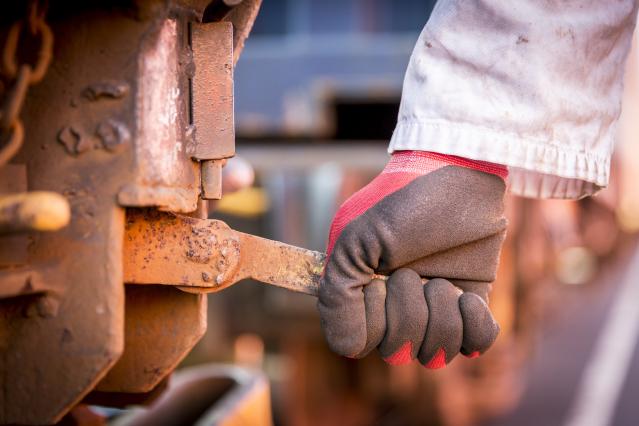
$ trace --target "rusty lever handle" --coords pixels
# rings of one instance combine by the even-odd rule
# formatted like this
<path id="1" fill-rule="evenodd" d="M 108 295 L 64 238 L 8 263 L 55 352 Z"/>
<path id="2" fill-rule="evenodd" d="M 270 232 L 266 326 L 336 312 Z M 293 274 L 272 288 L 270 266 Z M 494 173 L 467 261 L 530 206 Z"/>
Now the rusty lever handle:
<path id="1" fill-rule="evenodd" d="M 197 293 L 216 292 L 248 278 L 296 292 L 317 296 L 326 256 L 322 253 L 232 230 L 223 221 L 200 219 L 149 210 L 130 210 L 127 215 L 124 245 L 124 282 L 131 284 L 161 284 L 177 286 L 184 291 Z M 371 279 L 388 279 L 382 275 L 372 275 Z"/>
<path id="2" fill-rule="evenodd" d="M 240 262 L 239 271 L 234 278 L 238 280 L 246 278 L 251 278 L 260 282 L 284 288 L 296 292 L 317 296 L 322 272 L 325 265 L 326 257 L 324 253 L 310 250 L 236 231 L 240 240 Z M 388 280 L 388 276 L 373 274 L 370 279 Z"/>

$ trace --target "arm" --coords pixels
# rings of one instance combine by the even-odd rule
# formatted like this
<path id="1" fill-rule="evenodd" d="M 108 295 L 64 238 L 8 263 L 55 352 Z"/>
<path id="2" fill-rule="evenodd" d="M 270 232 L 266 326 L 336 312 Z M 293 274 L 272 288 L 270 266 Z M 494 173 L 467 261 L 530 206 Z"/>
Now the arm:
<path id="1" fill-rule="evenodd" d="M 637 7 L 634 0 L 607 1 L 495 0 L 440 0 L 417 43 L 406 74 L 398 122 L 388 150 L 394 155 L 382 173 L 343 205 L 336 214 L 329 237 L 328 260 L 320 290 L 318 305 L 325 335 L 333 351 L 345 356 L 360 358 L 377 347 L 387 363 L 400 364 L 416 359 L 429 368 L 442 368 L 460 352 L 472 357 L 489 349 L 499 331 L 486 302 L 495 275 L 506 225 L 502 210 L 506 175 L 510 174 L 511 190 L 517 194 L 539 197 L 577 198 L 593 193 L 607 184 L 609 164 L 620 105 L 623 67 L 629 48 Z M 371 281 L 373 272 L 391 274 L 389 282 Z M 432 279 L 422 287 L 420 276 Z"/>

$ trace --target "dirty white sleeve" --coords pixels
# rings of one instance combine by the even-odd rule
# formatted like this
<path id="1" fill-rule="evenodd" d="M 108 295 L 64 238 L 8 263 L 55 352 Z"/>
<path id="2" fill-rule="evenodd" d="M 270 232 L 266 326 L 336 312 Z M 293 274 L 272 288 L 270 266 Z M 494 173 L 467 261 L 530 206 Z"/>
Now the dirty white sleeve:
<path id="1" fill-rule="evenodd" d="M 622 81 L 637 13 L 636 0 L 439 0 L 414 49 L 405 77 L 398 122 L 388 150 L 426 150 L 509 165 L 511 191 L 524 196 L 550 198 L 577 198 L 592 194 L 608 184 L 611 157 L 621 105 Z"/>

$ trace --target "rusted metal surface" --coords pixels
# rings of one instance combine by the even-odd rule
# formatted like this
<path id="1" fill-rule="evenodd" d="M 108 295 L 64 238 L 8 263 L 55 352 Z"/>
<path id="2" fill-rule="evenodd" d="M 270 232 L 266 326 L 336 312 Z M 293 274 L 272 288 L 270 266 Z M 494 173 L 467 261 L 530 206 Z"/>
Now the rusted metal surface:
<path id="1" fill-rule="evenodd" d="M 0 267 L 13 267 L 26 264 L 28 260 L 27 258 L 28 236 L 25 234 L 11 234 L 9 235 L 0 235 Z M 23 164 L 8 164 L 0 168 L 0 197 L 9 194 L 27 191 L 27 185 L 26 166 Z"/>
<path id="2" fill-rule="evenodd" d="M 68 200 L 72 213 L 70 225 L 57 233 L 33 235 L 28 253 L 28 271 L 42 275 L 48 296 L 34 295 L 4 299 L 0 306 L 0 334 L 11 344 L 0 355 L 0 381 L 7 385 L 0 388 L 0 423 L 42 424 L 55 422 L 102 378 L 122 353 L 124 342 L 124 290 L 122 275 L 122 245 L 125 222 L 123 209 L 117 205 L 117 200 L 137 202 L 185 211 L 195 207 L 199 191 L 199 165 L 185 154 L 185 138 L 176 132 L 187 132 L 188 90 L 178 91 L 180 84 L 188 88 L 187 76 L 180 73 L 188 45 L 186 39 L 186 19 L 175 13 L 169 3 L 148 1 L 154 12 L 144 19 L 131 19 L 128 9 L 106 8 L 87 5 L 56 13 L 56 7 L 65 8 L 63 3 L 52 4 L 53 19 L 51 24 L 56 40 L 51 69 L 40 84 L 31 88 L 22 109 L 26 142 L 13 161 L 27 167 L 28 190 L 58 192 Z M 26 293 L 40 293 L 37 286 Z"/>
<path id="3" fill-rule="evenodd" d="M 206 200 L 218 200 L 222 198 L 222 176 L 223 160 L 208 160 L 202 162 L 201 166 L 202 180 L 202 192 L 201 197 Z"/>
<path id="4" fill-rule="evenodd" d="M 27 191 L 27 185 L 26 166 L 23 164 L 8 164 L 0 168 L 0 194 L 8 194 Z"/>
<path id="5" fill-rule="evenodd" d="M 135 284 L 169 284 L 173 285 L 218 288 L 224 286 L 235 273 L 238 266 L 239 240 L 233 231 L 221 221 L 200 219 L 149 210 L 132 211 L 128 212 L 124 242 L 124 260 L 125 282 Z"/>
<path id="6" fill-rule="evenodd" d="M 193 123 L 195 128 L 193 157 L 199 160 L 212 160 L 232 157 L 235 153 L 235 142 L 233 104 L 233 25 L 229 22 L 216 22 L 201 24 L 192 24 L 191 31 L 191 39 L 195 70 L 192 81 L 193 91 Z M 212 50 L 218 54 L 212 55 Z"/>
<path id="7" fill-rule="evenodd" d="M 138 212 L 132 211 L 128 214 L 124 246 L 124 281 L 133 284 L 158 284 L 179 285 L 182 290 L 196 292 L 210 292 L 219 291 L 241 280 L 249 278 L 298 292 L 316 295 L 324 259 L 324 254 L 234 231 L 221 221 L 195 218 L 153 211 Z"/>
<path id="8" fill-rule="evenodd" d="M 192 53 L 188 45 L 187 28 L 183 21 L 171 18 L 166 19 L 146 37 L 140 50 L 137 94 L 136 155 L 139 176 L 133 182 L 124 186 L 118 195 L 119 202 L 126 206 L 156 206 L 163 210 L 179 212 L 196 211 L 201 179 L 199 166 L 190 157 L 201 160 L 227 158 L 234 154 L 233 93 L 233 68 L 259 9 L 260 1 L 245 0 L 224 18 L 225 22 L 201 24 L 192 22 Z M 179 2 L 200 16 L 209 2 Z M 189 78 L 192 78 L 193 126 L 189 121 Z"/>
<path id="9" fill-rule="evenodd" d="M 192 66 L 189 51 L 186 21 L 159 16 L 150 26 L 148 33 L 141 37 L 141 48 L 137 51 L 136 75 L 130 80 L 136 83 L 134 101 L 135 105 L 134 124 L 120 127 L 135 135 L 134 152 L 136 163 L 136 177 L 119 191 L 118 200 L 124 206 L 157 206 L 165 210 L 188 212 L 196 210 L 200 184 L 199 165 L 186 152 L 189 141 L 189 97 L 188 74 Z M 209 52 L 215 57 L 215 48 Z M 108 133 L 118 134 L 116 130 Z"/>
<path id="10" fill-rule="evenodd" d="M 2 299 L 19 296 L 27 296 L 37 294 L 44 294 L 51 291 L 55 287 L 48 286 L 42 275 L 38 272 L 23 268 L 8 270 L 0 270 L 0 299 Z"/>
<path id="11" fill-rule="evenodd" d="M 126 286 L 125 317 L 125 349 L 122 356 L 101 382 L 97 385 L 96 390 L 104 392 L 139 393 L 149 392 L 175 368 L 199 340 L 206 330 L 206 298 L 202 295 L 189 294 L 174 288 L 165 286 Z"/>
<path id="12" fill-rule="evenodd" d="M 324 266 L 325 254 L 318 252 L 247 234 L 237 232 L 240 240 L 240 266 L 237 273 L 233 278 L 236 282 L 248 278 L 297 292 L 317 296 L 322 271 Z"/>
<path id="13" fill-rule="evenodd" d="M 31 88 L 22 110 L 25 133 L 25 145 L 13 161 L 26 166 L 28 190 L 57 192 L 67 199 L 71 207 L 72 216 L 70 225 L 55 233 L 39 233 L 32 238 L 28 253 L 29 267 L 38 272 L 49 266 L 43 278 L 56 294 L 56 298 L 33 296 L 43 300 L 35 315 L 22 315 L 34 301 L 31 296 L 3 300 L 0 310 L 5 321 L 0 321 L 1 334 L 8 337 L 9 347 L 0 354 L 0 423 L 46 424 L 55 422 L 87 393 L 117 360 L 123 350 L 124 290 L 122 283 L 122 244 L 125 212 L 116 204 L 116 195 L 122 186 L 133 179 L 133 160 L 129 146 L 116 154 L 100 149 L 91 149 L 78 156 L 71 156 L 58 141 L 58 131 L 66 126 L 73 126 L 94 145 L 93 135 L 100 122 L 111 119 L 123 121 L 131 130 L 135 112 L 131 96 L 113 100 L 92 102 L 81 96 L 85 89 L 96 82 L 121 78 L 131 82 L 136 80 L 136 64 L 130 60 L 134 42 L 147 32 L 150 23 L 132 20 L 121 11 L 79 11 L 72 16 L 60 17 L 50 21 L 56 40 L 51 69 L 40 83 Z"/>
<path id="14" fill-rule="evenodd" d="M 190 154 L 195 134 L 190 118 L 189 80 L 194 70 L 188 31 L 189 24 L 198 21 L 210 0 L 134 0 L 118 2 L 118 7 L 107 7 L 101 2 L 50 2 L 48 23 L 55 41 L 51 54 L 40 54 L 39 49 L 50 45 L 47 31 L 36 25 L 43 37 L 40 45 L 17 42 L 17 56 L 10 49 L 3 59 L 34 58 L 31 72 L 20 63 L 2 69 L 14 74 L 4 77 L 1 95 L 15 94 L 2 114 L 4 128 L 0 164 L 10 160 L 14 163 L 0 166 L 0 194 L 40 190 L 60 194 L 71 208 L 70 224 L 54 233 L 29 232 L 25 235 L 0 236 L 1 296 L 0 311 L 0 424 L 47 424 L 56 422 L 104 378 L 101 387 L 115 391 L 149 389 L 166 375 L 201 336 L 204 326 L 205 298 L 160 286 L 137 286 L 127 299 L 127 323 L 126 344 L 131 347 L 110 375 L 105 376 L 125 350 L 125 296 L 123 274 L 124 206 L 150 206 L 177 212 L 196 212 L 201 190 L 200 165 Z M 12 29 L 23 8 L 10 4 L 0 21 L 4 35 L 21 33 Z M 206 238 L 206 229 L 191 234 L 192 250 L 189 262 L 203 264 L 202 249 L 196 244 Z M 230 14 L 224 19 L 243 29 L 252 24 L 255 14 Z M 199 278 L 213 282 L 231 265 L 219 264 L 217 276 L 215 268 Z M 171 321 L 181 328 L 177 341 L 163 332 Z M 145 305 L 157 306 L 153 314 L 145 314 Z M 247 35 L 246 30 L 233 41 L 240 44 Z M 47 73 L 38 61 L 52 62 Z M 216 56 L 219 46 L 207 53 Z"/>

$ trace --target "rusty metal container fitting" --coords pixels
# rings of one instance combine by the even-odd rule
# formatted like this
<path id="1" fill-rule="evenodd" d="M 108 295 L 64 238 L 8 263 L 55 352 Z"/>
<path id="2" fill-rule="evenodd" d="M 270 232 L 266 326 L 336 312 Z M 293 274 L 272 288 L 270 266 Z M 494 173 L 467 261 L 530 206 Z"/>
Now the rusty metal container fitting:
<path id="1" fill-rule="evenodd" d="M 207 0 L 130 0 L 81 3 L 51 0 L 45 15 L 43 2 L 17 2 L 6 6 L 0 22 L 4 34 L 18 33 L 16 58 L 27 60 L 38 57 L 38 47 L 22 40 L 33 16 L 44 21 L 52 36 L 50 64 L 38 83 L 30 86 L 18 109 L 24 141 L 16 148 L 2 138 L 0 146 L 9 164 L 0 163 L 0 205 L 27 207 L 35 205 L 38 215 L 20 214 L 17 208 L 3 210 L 0 249 L 0 424 L 53 424 L 92 391 L 117 395 L 147 392 L 158 386 L 203 334 L 206 326 L 206 300 L 202 295 L 185 293 L 171 286 L 124 286 L 123 266 L 126 208 L 146 207 L 189 214 L 197 209 L 203 194 L 202 162 L 222 160 L 233 155 L 232 70 L 258 11 L 261 0 L 245 0 L 226 12 L 219 22 L 202 22 L 206 10 L 218 2 Z M 19 85 L 4 66 L 0 94 L 6 99 Z M 30 4 L 38 4 L 38 14 L 24 13 Z M 203 45 L 210 60 L 199 66 Z M 43 203 L 37 191 L 54 194 Z M 218 133 L 211 135 L 205 127 L 206 119 Z M 45 34 L 43 27 L 35 26 L 35 34 Z"/>

